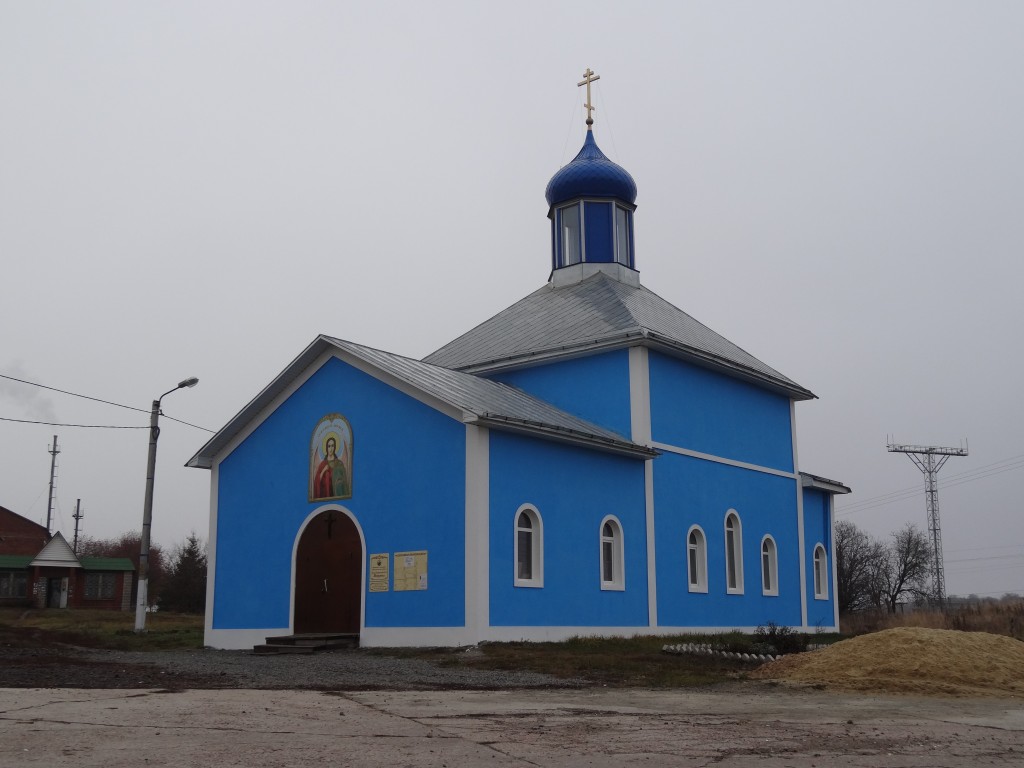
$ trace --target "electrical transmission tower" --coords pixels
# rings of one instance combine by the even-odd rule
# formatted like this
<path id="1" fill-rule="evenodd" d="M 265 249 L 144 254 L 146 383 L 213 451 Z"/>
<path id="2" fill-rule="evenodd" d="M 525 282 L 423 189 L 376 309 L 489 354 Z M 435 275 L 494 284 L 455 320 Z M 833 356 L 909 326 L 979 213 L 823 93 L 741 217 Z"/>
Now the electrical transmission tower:
<path id="1" fill-rule="evenodd" d="M 937 473 L 951 456 L 968 456 L 967 447 L 953 448 L 932 446 L 902 445 L 889 442 L 887 446 L 889 452 L 905 453 L 924 474 L 926 497 L 926 511 L 928 522 L 928 530 L 933 546 L 933 597 L 940 606 L 944 606 L 946 597 L 937 482 Z"/>

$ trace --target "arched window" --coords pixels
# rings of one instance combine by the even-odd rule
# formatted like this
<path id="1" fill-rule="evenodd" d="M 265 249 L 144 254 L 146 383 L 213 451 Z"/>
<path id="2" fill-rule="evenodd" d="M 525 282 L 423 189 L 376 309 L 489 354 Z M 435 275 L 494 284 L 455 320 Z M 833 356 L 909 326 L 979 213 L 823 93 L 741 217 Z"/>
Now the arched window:
<path id="1" fill-rule="evenodd" d="M 742 533 L 741 524 L 738 515 L 733 509 L 727 513 L 725 520 L 725 556 L 727 593 L 743 593 Z"/>
<path id="2" fill-rule="evenodd" d="M 813 568 L 814 594 L 816 599 L 828 600 L 827 556 L 826 551 L 823 545 L 819 543 L 815 546 L 813 558 Z"/>
<path id="3" fill-rule="evenodd" d="M 774 540 L 769 534 L 762 539 L 761 550 L 762 590 L 764 595 L 779 595 L 777 547 Z"/>
<path id="4" fill-rule="evenodd" d="M 702 529 L 696 525 L 690 528 L 687 538 L 687 563 L 688 585 L 690 592 L 708 592 L 706 539 Z"/>
<path id="5" fill-rule="evenodd" d="M 602 521 L 600 531 L 600 558 L 601 590 L 624 590 L 623 538 L 621 525 L 615 517 L 609 516 Z"/>
<path id="6" fill-rule="evenodd" d="M 515 570 L 513 585 L 527 587 L 543 587 L 543 530 L 542 521 L 538 511 L 532 506 L 524 505 L 517 510 L 515 521 L 514 558 Z"/>

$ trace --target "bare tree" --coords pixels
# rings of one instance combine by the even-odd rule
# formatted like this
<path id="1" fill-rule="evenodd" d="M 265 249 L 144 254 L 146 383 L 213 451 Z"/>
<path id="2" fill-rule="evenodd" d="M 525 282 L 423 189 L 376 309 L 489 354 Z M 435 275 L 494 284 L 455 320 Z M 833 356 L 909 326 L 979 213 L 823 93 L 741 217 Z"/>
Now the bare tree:
<path id="1" fill-rule="evenodd" d="M 931 572 L 932 554 L 930 543 L 926 535 L 912 524 L 908 524 L 891 535 L 891 542 L 885 549 L 885 556 L 880 561 L 877 576 L 877 585 L 890 613 L 895 613 L 897 604 L 904 595 L 928 596 L 927 582 Z"/>
<path id="2" fill-rule="evenodd" d="M 884 546 L 859 528 L 852 522 L 843 520 L 836 524 L 835 532 L 838 606 L 841 614 L 864 609 L 873 605 L 878 606 L 880 601 L 877 579 L 881 562 L 885 556 Z"/>
<path id="3" fill-rule="evenodd" d="M 90 537 L 84 537 L 80 540 L 78 555 L 89 557 L 123 557 L 131 560 L 137 575 L 139 562 L 141 537 L 140 532 L 132 531 L 110 539 L 97 539 Z M 152 544 L 150 550 L 150 581 L 149 594 L 152 599 L 158 594 L 158 589 L 164 573 L 164 560 L 161 548 L 157 544 Z"/>

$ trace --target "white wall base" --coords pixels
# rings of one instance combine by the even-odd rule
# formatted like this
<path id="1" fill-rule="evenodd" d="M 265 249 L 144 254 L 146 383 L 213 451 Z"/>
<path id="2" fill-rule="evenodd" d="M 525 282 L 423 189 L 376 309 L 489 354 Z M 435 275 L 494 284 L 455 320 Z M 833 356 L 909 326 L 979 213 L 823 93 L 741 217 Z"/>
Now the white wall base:
<path id="1" fill-rule="evenodd" d="M 204 644 L 209 647 L 227 650 L 251 649 L 256 645 L 264 644 L 267 637 L 289 635 L 292 631 L 287 627 L 277 627 L 275 628 L 251 629 L 216 629 L 206 628 L 204 635 Z"/>
<path id="2" fill-rule="evenodd" d="M 733 631 L 753 633 L 757 627 L 715 627 L 665 626 L 653 627 L 643 626 L 609 627 L 570 626 L 548 627 L 518 626 L 514 627 L 490 627 L 482 629 L 479 636 L 475 636 L 471 629 L 460 627 L 363 628 L 360 635 L 360 647 L 464 647 L 487 641 L 496 642 L 558 642 L 574 637 L 610 637 L 663 636 L 687 634 L 718 634 Z M 267 637 L 290 634 L 290 629 L 285 628 L 209 630 L 205 632 L 205 644 L 210 647 L 230 650 L 251 649 L 256 645 L 263 644 Z M 792 628 L 813 635 L 816 631 L 836 632 L 838 627 L 804 627 Z"/>

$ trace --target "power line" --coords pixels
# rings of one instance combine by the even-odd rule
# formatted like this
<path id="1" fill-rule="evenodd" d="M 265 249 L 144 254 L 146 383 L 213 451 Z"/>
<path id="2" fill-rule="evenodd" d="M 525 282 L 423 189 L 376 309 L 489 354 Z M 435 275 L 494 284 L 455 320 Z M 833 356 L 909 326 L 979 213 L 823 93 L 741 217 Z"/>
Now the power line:
<path id="1" fill-rule="evenodd" d="M 949 480 L 940 483 L 939 488 L 948 488 L 1011 471 L 1024 468 L 1024 456 L 1016 456 L 971 470 L 949 476 Z M 918 495 L 920 491 L 919 486 L 895 491 L 868 498 L 855 503 L 837 508 L 837 516 L 844 516 L 857 512 L 865 511 L 907 499 Z"/>
<path id="2" fill-rule="evenodd" d="M 8 375 L 0 374 L 0 378 L 2 378 L 32 386 L 73 396 L 98 402 L 144 413 L 148 413 L 148 410 L 134 407 L 94 397 L 84 395 L 60 389 L 21 379 Z"/>
<path id="3" fill-rule="evenodd" d="M 43 425 L 64 427 L 81 428 L 123 429 L 149 429 L 149 425 L 137 426 L 113 425 L 77 424 L 17 419 L 5 417 L 0 417 L 0 421 Z"/>
<path id="4" fill-rule="evenodd" d="M 76 397 L 148 414 L 149 410 L 126 405 L 103 399 L 72 392 L 3 374 L 0 374 L 0 378 Z M 44 425 L 89 428 L 129 429 L 145 429 L 149 426 L 138 427 L 128 426 L 98 425 L 65 424 L 50 422 L 25 420 L 0 417 L 0 420 L 22 423 L 40 424 Z M 211 433 L 216 431 L 162 414 L 166 419 Z"/>
<path id="5" fill-rule="evenodd" d="M 945 487 L 953 484 L 952 481 L 997 469 L 1012 469 L 1024 464 L 1024 455 L 1019 455 L 1000 460 L 992 463 L 947 476 L 947 480 L 941 483 L 939 487 Z M 902 489 L 857 501 L 842 507 L 843 511 L 852 510 L 864 506 L 872 505 L 876 502 L 896 496 L 911 494 L 916 495 L 919 491 L 919 486 Z M 1014 466 L 1001 467 L 1003 465 L 1010 465 Z"/>
<path id="6" fill-rule="evenodd" d="M 213 430 L 190 423 L 186 421 L 169 416 L 165 414 L 161 411 L 163 418 L 207 432 L 211 433 L 211 434 L 216 432 Z"/>

